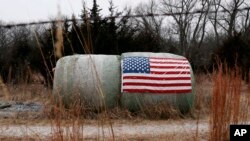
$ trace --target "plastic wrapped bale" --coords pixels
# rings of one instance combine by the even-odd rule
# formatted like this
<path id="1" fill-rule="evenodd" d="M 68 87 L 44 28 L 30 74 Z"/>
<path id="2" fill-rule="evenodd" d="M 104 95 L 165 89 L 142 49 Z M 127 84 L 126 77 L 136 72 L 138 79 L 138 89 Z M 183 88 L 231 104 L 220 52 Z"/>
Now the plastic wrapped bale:
<path id="1" fill-rule="evenodd" d="M 117 96 L 120 95 L 120 56 L 112 55 L 72 55 L 74 56 L 69 56 L 59 59 L 56 65 L 54 79 L 53 89 L 53 93 L 57 100 L 60 98 L 64 105 L 64 106 L 68 107 L 73 104 L 80 99 L 82 104 L 88 108 L 99 109 L 104 107 L 102 106 L 108 106 L 106 107 L 111 108 L 115 106 L 117 102 Z"/>
<path id="2" fill-rule="evenodd" d="M 123 53 L 121 56 L 121 74 L 122 80 L 121 87 L 122 97 L 121 102 L 123 107 L 130 109 L 128 110 L 136 111 L 142 109 L 146 109 L 158 105 L 166 105 L 177 108 L 183 112 L 188 112 L 193 105 L 194 99 L 194 84 L 195 82 L 193 72 L 190 64 L 186 58 L 182 56 L 177 55 L 168 53 L 152 53 L 148 52 L 144 53 L 138 52 L 134 52 L 132 53 Z"/>

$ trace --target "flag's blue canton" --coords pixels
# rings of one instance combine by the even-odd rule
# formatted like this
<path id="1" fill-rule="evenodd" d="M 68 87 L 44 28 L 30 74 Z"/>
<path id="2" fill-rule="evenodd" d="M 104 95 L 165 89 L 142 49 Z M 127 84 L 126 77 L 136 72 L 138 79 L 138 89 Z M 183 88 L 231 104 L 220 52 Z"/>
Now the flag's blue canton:
<path id="1" fill-rule="evenodd" d="M 123 73 L 150 73 L 150 71 L 149 58 L 147 57 L 125 57 L 123 60 Z"/>

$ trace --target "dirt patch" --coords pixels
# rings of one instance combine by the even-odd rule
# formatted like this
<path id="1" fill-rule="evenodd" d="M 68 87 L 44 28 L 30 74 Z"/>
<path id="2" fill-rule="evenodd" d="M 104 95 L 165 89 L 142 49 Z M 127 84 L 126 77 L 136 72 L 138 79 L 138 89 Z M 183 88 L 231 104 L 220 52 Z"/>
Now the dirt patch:
<path id="1" fill-rule="evenodd" d="M 38 118 L 42 116 L 43 115 L 43 111 L 44 107 L 41 103 L 37 102 L 17 102 L 15 101 L 3 102 L 4 101 L 0 102 L 0 119 L 3 118 Z"/>
<path id="2" fill-rule="evenodd" d="M 116 139 L 127 140 L 136 139 L 134 140 L 140 139 L 144 140 L 155 139 L 167 138 L 171 139 L 173 137 L 179 140 L 185 140 L 187 139 L 192 140 L 196 136 L 196 132 L 199 132 L 199 135 L 204 135 L 208 133 L 208 121 L 202 120 L 199 124 L 195 121 L 190 120 L 168 121 L 150 121 L 148 120 L 135 123 L 132 125 L 130 120 L 123 121 L 122 124 L 119 120 L 117 121 L 113 121 L 112 127 L 106 124 L 104 125 L 99 125 L 95 123 L 90 123 L 79 125 L 77 125 L 77 132 L 75 126 L 66 125 L 59 128 L 52 125 L 42 125 L 44 126 L 36 125 L 8 125 L 0 127 L 0 136 L 11 137 L 23 137 L 27 136 L 32 137 L 39 139 L 44 139 L 49 138 L 54 135 L 58 133 L 57 131 L 61 132 L 65 135 L 74 135 L 75 131 L 84 139 L 90 140 L 101 139 L 108 139 L 113 137 L 113 135 Z M 114 134 L 111 134 L 113 129 Z"/>

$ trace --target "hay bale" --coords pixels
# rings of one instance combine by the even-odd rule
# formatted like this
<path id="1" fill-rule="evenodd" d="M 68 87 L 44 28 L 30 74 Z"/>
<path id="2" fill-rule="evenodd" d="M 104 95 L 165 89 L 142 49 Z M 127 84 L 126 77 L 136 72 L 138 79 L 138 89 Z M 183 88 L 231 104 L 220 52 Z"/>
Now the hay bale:
<path id="1" fill-rule="evenodd" d="M 54 95 L 58 95 L 62 97 L 63 104 L 68 107 L 76 101 L 80 99 L 82 103 L 86 106 L 97 109 L 106 106 L 110 108 L 115 106 L 117 102 L 117 96 L 120 95 L 120 56 L 112 55 L 72 55 L 74 56 L 69 56 L 59 59 L 56 65 L 54 78 L 53 93 Z"/>
<path id="2" fill-rule="evenodd" d="M 121 57 L 121 66 L 122 84 L 121 88 L 122 94 L 121 102 L 123 107 L 128 109 L 134 111 L 141 109 L 146 109 L 151 107 L 155 105 L 169 105 L 174 107 L 178 107 L 181 111 L 185 112 L 189 110 L 193 106 L 194 98 L 194 84 L 195 82 L 193 72 L 189 62 L 186 58 L 181 56 L 168 53 L 152 53 L 148 52 L 144 53 L 138 52 L 131 53 L 123 53 Z M 166 66 L 160 69 L 159 68 L 162 64 Z"/>

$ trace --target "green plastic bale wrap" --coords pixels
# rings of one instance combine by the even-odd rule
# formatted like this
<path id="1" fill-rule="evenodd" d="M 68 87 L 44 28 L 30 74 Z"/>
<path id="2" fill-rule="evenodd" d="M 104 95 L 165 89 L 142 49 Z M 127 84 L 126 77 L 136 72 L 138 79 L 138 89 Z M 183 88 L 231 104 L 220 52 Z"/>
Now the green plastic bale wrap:
<path id="1" fill-rule="evenodd" d="M 121 98 L 121 102 L 122 106 L 130 110 L 135 111 L 142 109 L 147 109 L 154 106 L 159 105 L 165 105 L 177 108 L 178 109 L 183 112 L 189 111 L 193 105 L 194 101 L 194 84 L 195 82 L 193 72 L 190 64 L 185 57 L 168 53 L 134 52 L 132 53 L 123 53 L 121 56 L 121 91 L 122 93 Z"/>
<path id="2" fill-rule="evenodd" d="M 88 106 L 90 108 L 99 109 L 104 107 L 111 108 L 117 105 L 117 96 L 120 95 L 120 56 L 112 55 L 72 55 L 74 56 L 69 56 L 59 59 L 56 65 L 54 77 L 53 89 L 53 93 L 56 98 L 60 98 L 64 105 L 64 106 L 68 107 L 73 104 L 80 99 L 84 106 Z"/>

